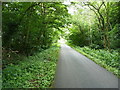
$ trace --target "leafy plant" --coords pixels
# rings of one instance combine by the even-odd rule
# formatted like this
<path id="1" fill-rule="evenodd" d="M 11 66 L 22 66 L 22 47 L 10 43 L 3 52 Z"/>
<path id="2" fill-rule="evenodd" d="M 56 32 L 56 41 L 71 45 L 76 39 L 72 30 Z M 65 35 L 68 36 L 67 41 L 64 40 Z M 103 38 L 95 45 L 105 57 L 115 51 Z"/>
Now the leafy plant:
<path id="1" fill-rule="evenodd" d="M 50 48 L 41 52 L 42 53 L 37 53 L 37 54 L 33 56 L 29 56 L 28 58 L 23 58 L 25 59 L 21 61 L 18 65 L 14 65 L 12 64 L 7 67 L 4 69 L 3 70 L 3 75 L 2 73 L 3 79 L 3 88 L 47 88 L 52 87 L 52 84 L 54 80 L 54 78 L 56 67 L 56 63 L 58 59 L 59 47 L 53 47 L 51 48 Z"/>

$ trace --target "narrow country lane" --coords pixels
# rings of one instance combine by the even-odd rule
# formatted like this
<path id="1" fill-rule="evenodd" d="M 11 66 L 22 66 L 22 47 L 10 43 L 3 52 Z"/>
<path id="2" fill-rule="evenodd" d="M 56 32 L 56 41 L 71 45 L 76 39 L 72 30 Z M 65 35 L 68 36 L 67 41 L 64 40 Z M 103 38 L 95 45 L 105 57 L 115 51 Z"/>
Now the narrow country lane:
<path id="1" fill-rule="evenodd" d="M 54 87 L 57 88 L 118 88 L 118 78 L 111 73 L 109 72 L 105 69 L 101 67 L 86 57 L 74 50 L 70 47 L 65 44 L 64 44 L 62 45 L 61 46 L 60 57 L 58 63 L 55 79 Z"/>

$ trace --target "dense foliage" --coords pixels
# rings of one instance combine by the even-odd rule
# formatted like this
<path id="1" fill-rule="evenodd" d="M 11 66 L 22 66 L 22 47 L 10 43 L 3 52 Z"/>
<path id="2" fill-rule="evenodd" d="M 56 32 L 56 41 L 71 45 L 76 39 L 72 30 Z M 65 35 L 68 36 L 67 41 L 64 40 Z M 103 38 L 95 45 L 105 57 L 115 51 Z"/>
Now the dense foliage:
<path id="1" fill-rule="evenodd" d="M 119 68 L 119 64 L 120 56 L 119 58 L 120 44 L 120 21 L 119 23 L 120 15 L 120 2 L 76 2 L 70 4 L 70 7 L 75 7 L 73 8 L 77 11 L 71 16 L 71 25 L 69 25 L 69 32 L 67 37 L 66 35 L 66 39 L 68 40 L 69 45 L 79 52 L 82 53 L 91 59 L 95 62 L 113 73 L 118 76 L 119 76 L 118 70 L 120 70 Z"/>
<path id="2" fill-rule="evenodd" d="M 3 67 L 3 88 L 47 88 L 51 87 L 54 80 L 54 76 L 55 72 L 56 64 L 58 57 L 59 48 L 55 46 L 60 38 L 65 38 L 75 50 L 82 53 L 87 56 L 94 61 L 113 73 L 118 76 L 119 64 L 120 55 L 119 57 L 120 44 L 119 46 L 120 40 L 120 16 L 119 18 L 120 12 L 120 2 L 72 2 L 68 5 L 61 2 L 10 2 L 12 3 L 3 2 L 2 7 L 2 37 Z M 72 8 L 73 6 L 75 10 L 73 14 L 68 13 L 73 11 L 68 8 Z"/>
<path id="3" fill-rule="evenodd" d="M 73 8 L 76 8 L 78 12 L 75 12 L 74 16 L 73 14 L 72 17 L 71 21 L 72 25 L 69 28 L 69 30 L 70 32 L 68 37 L 66 38 L 68 39 L 70 43 L 80 46 L 91 46 L 89 47 L 98 49 L 100 48 L 111 49 L 116 49 L 120 48 L 120 44 L 119 46 L 120 40 L 120 25 L 119 21 L 120 9 L 120 2 L 83 2 L 79 3 L 74 3 L 70 5 L 75 7 Z"/>
<path id="4" fill-rule="evenodd" d="M 17 65 L 12 64 L 8 66 L 8 67 L 3 70 L 3 75 L 2 73 L 3 79 L 3 88 L 48 88 L 52 87 L 52 86 L 54 79 L 56 67 L 56 63 L 58 59 L 59 51 L 59 47 L 53 47 L 51 48 L 46 50 L 41 52 L 42 53 L 37 53 L 37 54 L 33 56 L 29 56 L 28 58 L 24 58 L 24 60 L 23 60 Z"/>
<path id="5" fill-rule="evenodd" d="M 67 24 L 67 18 L 65 17 L 69 16 L 67 8 L 67 6 L 61 3 L 55 2 L 57 3 L 37 2 L 14 2 L 12 3 L 3 3 L 2 17 L 3 21 L 3 36 L 2 34 L 3 40 L 3 49 L 8 51 L 8 52 L 12 51 L 16 51 L 19 53 L 27 55 L 30 55 L 37 51 L 42 51 L 42 49 L 45 49 L 50 47 L 52 43 L 56 43 L 59 38 L 59 36 L 62 31 L 60 28 L 61 27 L 66 27 L 63 25 Z"/>
<path id="6" fill-rule="evenodd" d="M 63 33 L 62 28 L 67 27 L 65 26 L 69 23 L 68 20 L 69 14 L 67 9 L 67 5 L 64 4 L 60 2 L 7 2 L 3 2 L 2 5 L 2 43 L 3 61 L 2 59 L 3 64 L 2 69 L 3 67 L 3 75 L 2 73 L 3 81 L 3 88 L 27 88 L 31 87 L 34 88 L 38 87 L 42 88 L 47 87 L 45 88 L 51 87 L 54 79 L 55 70 L 56 66 L 56 62 L 58 58 L 58 54 L 59 48 L 56 48 L 56 45 L 55 45 L 60 37 L 61 34 Z"/>

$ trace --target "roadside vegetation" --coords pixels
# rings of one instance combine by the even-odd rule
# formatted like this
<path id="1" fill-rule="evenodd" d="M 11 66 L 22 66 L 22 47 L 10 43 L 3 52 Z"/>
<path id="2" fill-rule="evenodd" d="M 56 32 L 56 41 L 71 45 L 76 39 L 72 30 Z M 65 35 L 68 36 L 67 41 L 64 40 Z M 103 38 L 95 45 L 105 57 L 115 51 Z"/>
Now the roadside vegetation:
<path id="1" fill-rule="evenodd" d="M 51 88 L 54 80 L 55 71 L 56 67 L 56 63 L 58 59 L 59 47 L 57 44 L 58 39 L 59 41 L 60 35 L 64 32 L 62 31 L 68 23 L 68 18 L 70 14 L 68 13 L 67 6 L 60 2 L 3 2 L 2 5 L 2 56 L 2 86 L 4 88 Z"/>
<path id="2" fill-rule="evenodd" d="M 72 23 L 69 27 L 69 32 L 65 37 L 67 40 L 68 45 L 69 45 L 76 50 L 86 56 L 92 60 L 96 63 L 105 68 L 109 71 L 113 73 L 117 76 L 120 77 L 120 72 L 119 74 L 120 66 L 119 68 L 120 52 L 120 24 L 118 20 L 119 20 L 120 10 L 120 2 L 82 2 L 78 2 L 76 3 L 72 3 L 71 6 L 73 6 L 76 10 L 76 11 L 71 17 L 71 23 Z"/>
<path id="3" fill-rule="evenodd" d="M 31 56 L 24 58 L 17 65 L 11 64 L 8 65 L 7 68 L 4 69 L 2 75 L 3 77 L 2 78 L 3 82 L 2 87 L 5 88 L 52 88 L 52 85 L 54 81 L 55 72 L 56 68 L 56 64 L 58 59 L 59 53 L 59 47 L 55 46 L 57 47 L 52 47 L 41 52 L 36 54 L 36 55 Z"/>
<path id="4" fill-rule="evenodd" d="M 3 88 L 48 88 L 52 87 L 52 84 L 54 80 L 54 76 L 56 67 L 56 63 L 58 58 L 59 47 L 57 44 L 61 38 L 65 39 L 69 43 L 71 47 L 87 56 L 94 61 L 113 73 L 118 76 L 119 65 L 119 61 L 120 41 L 120 16 L 119 18 L 120 12 L 120 2 L 106 2 L 100 1 L 102 2 L 71 2 L 67 3 L 59 2 L 3 2 L 2 5 L 2 68 Z"/>
<path id="5" fill-rule="evenodd" d="M 119 53 L 118 51 L 113 51 L 115 50 L 111 51 L 110 51 L 102 49 L 93 49 L 89 47 L 85 46 L 86 47 L 80 47 L 75 45 L 69 44 L 68 45 L 70 46 L 74 49 L 87 57 L 92 60 L 97 64 L 103 67 L 114 74 L 115 75 L 120 78 L 120 74 L 119 70 L 120 70 L 119 66 L 119 62 L 120 58 Z"/>

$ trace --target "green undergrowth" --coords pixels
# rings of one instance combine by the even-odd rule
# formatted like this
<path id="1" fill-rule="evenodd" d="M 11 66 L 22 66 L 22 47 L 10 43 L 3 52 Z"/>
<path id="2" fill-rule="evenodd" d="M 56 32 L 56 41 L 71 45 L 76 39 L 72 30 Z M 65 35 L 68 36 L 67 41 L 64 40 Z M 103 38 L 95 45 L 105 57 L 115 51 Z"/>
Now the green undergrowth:
<path id="1" fill-rule="evenodd" d="M 27 57 L 22 60 L 18 65 L 14 65 L 12 64 L 8 66 L 4 69 L 3 68 L 2 75 L 3 82 L 2 87 L 5 88 L 51 88 L 54 81 L 55 70 L 56 68 L 56 63 L 58 59 L 59 51 L 59 47 L 52 47 L 48 49 L 36 54 L 37 55 Z"/>
<path id="2" fill-rule="evenodd" d="M 114 74 L 119 78 L 120 78 L 120 76 L 119 69 L 120 71 L 119 65 L 120 55 L 119 57 L 119 52 L 115 51 L 109 52 L 111 51 L 101 49 L 97 49 L 96 51 L 96 49 L 92 49 L 88 47 L 81 47 L 69 44 L 67 44 L 77 51 L 88 57 L 88 58 L 92 60 L 96 63 L 103 67 Z"/>

